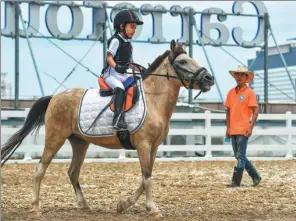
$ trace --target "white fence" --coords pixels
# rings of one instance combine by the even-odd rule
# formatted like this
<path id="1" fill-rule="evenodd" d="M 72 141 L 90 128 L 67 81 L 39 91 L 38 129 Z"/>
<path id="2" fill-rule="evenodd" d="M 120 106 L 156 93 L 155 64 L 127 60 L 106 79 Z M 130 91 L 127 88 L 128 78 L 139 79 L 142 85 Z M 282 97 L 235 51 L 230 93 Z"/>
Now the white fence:
<path id="1" fill-rule="evenodd" d="M 232 148 L 230 143 L 225 143 L 216 145 L 212 143 L 212 138 L 220 137 L 222 141 L 225 135 L 225 126 L 212 126 L 212 121 L 225 121 L 225 114 L 217 113 L 211 113 L 209 110 L 204 113 L 174 113 L 171 121 L 196 122 L 192 129 L 178 128 L 171 128 L 169 132 L 169 137 L 174 135 L 199 136 L 205 136 L 205 143 L 201 145 L 194 144 L 178 145 L 171 145 L 169 141 L 167 145 L 162 144 L 159 148 L 159 153 L 160 155 L 165 152 L 197 152 L 201 151 L 205 152 L 205 157 L 188 157 L 176 158 L 183 160 L 206 159 L 212 159 L 213 151 L 232 152 Z M 253 151 L 257 152 L 263 151 L 280 152 L 285 154 L 283 159 L 287 159 L 293 158 L 293 152 L 296 152 L 296 145 L 293 141 L 296 136 L 296 128 L 292 126 L 292 121 L 296 121 L 296 115 L 289 112 L 282 114 L 259 114 L 258 121 L 263 120 L 270 123 L 269 125 L 274 121 L 280 121 L 285 122 L 285 126 L 277 127 L 273 126 L 255 126 L 252 137 L 249 141 L 248 149 L 248 153 Z M 44 142 L 45 132 L 44 127 L 41 127 L 36 141 L 32 135 L 27 137 L 19 148 L 15 153 L 24 153 L 24 158 L 19 161 L 23 162 L 27 162 L 32 160 L 32 157 L 41 155 L 44 148 Z M 90 157 L 98 160 L 106 160 L 111 161 L 124 160 L 128 161 L 132 159 L 125 156 L 131 153 L 135 155 L 135 151 L 115 150 L 106 149 L 95 145 L 90 145 L 86 156 L 96 156 L 94 157 Z M 28 109 L 21 111 L 1 111 L 1 120 L 12 118 L 22 118 L 26 117 L 28 113 Z M 20 128 L 15 128 L 2 126 L 1 131 L 1 145 L 16 132 Z M 61 158 L 66 155 L 69 160 L 72 150 L 69 142 L 67 141 L 57 154 Z M 275 137 L 280 137 L 283 142 L 281 143 L 263 142 L 259 143 L 254 140 L 264 136 Z M 196 120 L 205 121 L 204 126 L 199 126 Z M 110 158 L 106 159 L 106 153 L 113 154 L 113 159 Z M 172 158 L 166 158 L 168 160 L 177 160 Z M 225 157 L 219 157 L 219 159 L 225 159 Z M 160 156 L 162 160 L 165 158 Z"/>

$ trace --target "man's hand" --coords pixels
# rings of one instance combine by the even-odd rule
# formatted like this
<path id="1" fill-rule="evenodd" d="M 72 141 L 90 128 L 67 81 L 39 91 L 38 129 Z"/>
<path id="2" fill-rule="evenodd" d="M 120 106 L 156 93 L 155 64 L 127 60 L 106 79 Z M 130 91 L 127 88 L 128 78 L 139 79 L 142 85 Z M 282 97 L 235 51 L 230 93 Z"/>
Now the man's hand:
<path id="1" fill-rule="evenodd" d="M 115 69 L 117 72 L 121 73 L 125 73 L 128 68 L 128 66 L 126 65 L 122 65 L 116 64 Z"/>
<path id="2" fill-rule="evenodd" d="M 257 119 L 259 113 L 259 109 L 256 107 L 252 107 L 253 114 L 252 116 L 252 120 L 247 131 L 246 132 L 245 136 L 248 137 L 250 137 L 252 135 L 252 131 Z"/>
<path id="3" fill-rule="evenodd" d="M 227 129 L 226 134 L 226 138 L 229 139 L 230 137 L 230 131 L 231 130 Z"/>
<path id="4" fill-rule="evenodd" d="M 230 110 L 231 109 L 227 108 L 226 115 L 226 127 L 227 129 L 226 134 L 226 138 L 229 139 L 230 137 Z"/>
<path id="5" fill-rule="evenodd" d="M 245 135 L 246 137 L 250 137 L 252 134 L 252 130 L 254 129 L 250 126 L 247 131 Z"/>

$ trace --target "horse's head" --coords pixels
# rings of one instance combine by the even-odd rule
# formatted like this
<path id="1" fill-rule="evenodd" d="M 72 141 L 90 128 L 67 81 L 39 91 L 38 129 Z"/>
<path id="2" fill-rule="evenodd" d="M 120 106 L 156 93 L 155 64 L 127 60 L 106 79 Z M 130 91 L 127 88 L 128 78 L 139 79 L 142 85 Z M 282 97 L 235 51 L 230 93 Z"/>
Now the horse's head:
<path id="1" fill-rule="evenodd" d="M 199 89 L 203 92 L 209 91 L 214 84 L 214 78 L 209 74 L 207 70 L 196 62 L 193 58 L 189 57 L 186 53 L 186 48 L 185 50 L 186 45 L 183 43 L 176 42 L 172 40 L 170 45 L 171 49 L 169 56 L 169 61 L 173 68 L 171 70 L 175 73 L 170 73 L 170 75 L 176 75 L 180 80 L 180 85 L 190 89 Z"/>

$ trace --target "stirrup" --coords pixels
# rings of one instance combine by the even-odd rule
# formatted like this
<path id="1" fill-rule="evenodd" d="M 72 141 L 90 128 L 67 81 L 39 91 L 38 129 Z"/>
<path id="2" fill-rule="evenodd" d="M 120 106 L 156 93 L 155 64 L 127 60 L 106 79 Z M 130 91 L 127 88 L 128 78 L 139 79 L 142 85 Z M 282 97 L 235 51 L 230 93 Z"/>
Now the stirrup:
<path id="1" fill-rule="evenodd" d="M 114 126 L 112 127 L 119 131 L 126 130 L 127 130 L 127 125 L 122 118 L 122 114 L 120 114 L 117 118 L 115 124 L 111 125 Z M 126 127 L 118 127 L 120 126 L 117 126 L 121 124 L 120 120 L 121 121 L 125 124 Z"/>
<path id="2" fill-rule="evenodd" d="M 120 124 L 118 120 L 116 123 L 112 125 L 113 127 L 114 128 L 118 130 L 127 130 L 127 124 L 126 127 L 121 127 L 119 126 Z"/>
<path id="3" fill-rule="evenodd" d="M 118 131 L 125 131 L 129 129 L 122 127 L 118 127 L 118 125 L 115 125 L 112 127 Z"/>

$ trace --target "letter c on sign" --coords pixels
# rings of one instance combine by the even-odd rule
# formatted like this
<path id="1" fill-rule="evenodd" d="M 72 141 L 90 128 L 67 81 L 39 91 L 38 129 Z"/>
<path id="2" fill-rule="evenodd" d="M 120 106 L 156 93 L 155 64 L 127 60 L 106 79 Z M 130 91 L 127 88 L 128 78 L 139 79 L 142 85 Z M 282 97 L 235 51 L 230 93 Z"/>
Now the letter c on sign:
<path id="1" fill-rule="evenodd" d="M 257 31 L 253 40 L 249 41 L 247 41 L 243 40 L 242 35 L 243 37 L 243 32 L 242 28 L 238 27 L 235 27 L 232 31 L 232 35 L 235 42 L 239 45 L 252 47 L 256 45 L 259 45 L 264 42 L 264 19 L 262 19 L 258 17 L 258 24 Z M 234 14 L 238 14 L 243 13 L 243 4 L 247 2 L 251 3 L 254 7 L 258 15 L 262 15 L 263 16 L 266 12 L 267 14 L 267 9 L 262 1 L 236 1 L 233 5 L 233 6 L 232 10 Z"/>

